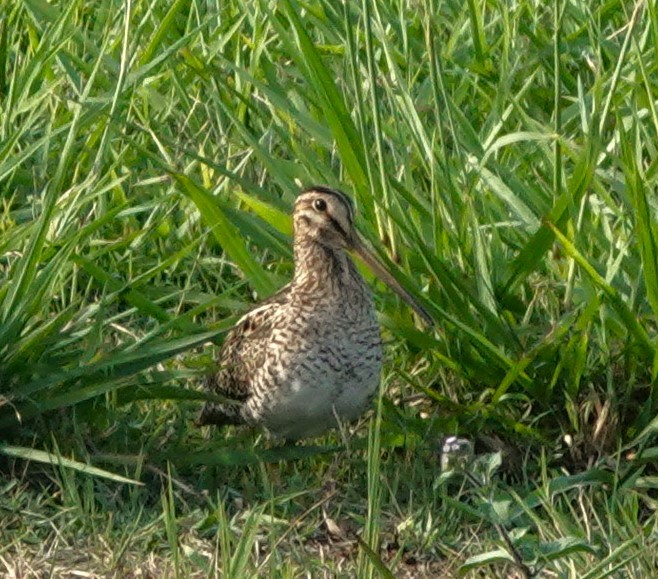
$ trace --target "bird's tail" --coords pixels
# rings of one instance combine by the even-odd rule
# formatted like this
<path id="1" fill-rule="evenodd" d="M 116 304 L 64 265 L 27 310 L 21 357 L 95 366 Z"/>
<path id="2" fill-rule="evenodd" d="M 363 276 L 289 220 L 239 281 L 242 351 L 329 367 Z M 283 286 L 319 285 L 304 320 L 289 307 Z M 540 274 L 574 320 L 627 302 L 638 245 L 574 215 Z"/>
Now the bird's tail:
<path id="1" fill-rule="evenodd" d="M 207 425 L 225 426 L 232 425 L 240 425 L 245 423 L 237 408 L 233 405 L 227 405 L 212 403 L 206 403 L 203 407 L 199 415 L 195 421 L 195 426 L 199 427 Z"/>

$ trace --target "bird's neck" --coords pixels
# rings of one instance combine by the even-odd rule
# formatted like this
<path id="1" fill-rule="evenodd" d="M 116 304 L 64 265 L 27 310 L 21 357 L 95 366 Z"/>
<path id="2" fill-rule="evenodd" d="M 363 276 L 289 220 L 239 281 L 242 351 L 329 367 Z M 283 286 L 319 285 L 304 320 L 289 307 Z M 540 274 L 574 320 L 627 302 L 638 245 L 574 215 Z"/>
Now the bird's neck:
<path id="1" fill-rule="evenodd" d="M 295 272 L 292 286 L 301 291 L 309 291 L 317 294 L 328 292 L 338 295 L 364 283 L 350 257 L 341 249 L 332 249 L 314 241 L 305 240 L 294 243 Z"/>

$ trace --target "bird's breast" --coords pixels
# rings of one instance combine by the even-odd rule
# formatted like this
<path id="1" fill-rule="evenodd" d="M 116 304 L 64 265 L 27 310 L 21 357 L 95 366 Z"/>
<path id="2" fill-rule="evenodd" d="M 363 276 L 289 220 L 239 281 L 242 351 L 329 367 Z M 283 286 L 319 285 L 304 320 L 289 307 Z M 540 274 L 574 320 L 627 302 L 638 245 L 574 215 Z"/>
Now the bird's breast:
<path id="1" fill-rule="evenodd" d="M 337 425 L 337 420 L 352 421 L 359 417 L 371 400 L 379 384 L 382 364 L 382 349 L 379 328 L 373 311 L 366 310 L 363 315 L 331 320 L 319 315 L 291 319 L 289 327 L 280 329 L 278 337 L 272 341 L 273 353 L 269 367 L 264 367 L 261 371 L 267 382 L 260 395 L 252 400 L 254 419 L 263 423 L 273 434 L 289 439 L 308 437 Z M 296 325 L 294 332 L 291 325 Z"/>

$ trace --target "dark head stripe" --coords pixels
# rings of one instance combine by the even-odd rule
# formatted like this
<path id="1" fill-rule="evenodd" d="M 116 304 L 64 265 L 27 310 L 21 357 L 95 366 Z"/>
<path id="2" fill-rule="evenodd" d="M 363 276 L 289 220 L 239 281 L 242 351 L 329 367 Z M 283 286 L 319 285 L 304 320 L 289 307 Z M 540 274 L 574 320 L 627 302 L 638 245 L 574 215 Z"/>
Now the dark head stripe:
<path id="1" fill-rule="evenodd" d="M 347 209 L 350 222 L 354 223 L 354 208 L 351 199 L 346 194 L 339 190 L 330 188 L 322 185 L 315 185 L 305 189 L 301 193 L 301 195 L 309 193 L 316 192 L 331 195 L 339 199 Z"/>

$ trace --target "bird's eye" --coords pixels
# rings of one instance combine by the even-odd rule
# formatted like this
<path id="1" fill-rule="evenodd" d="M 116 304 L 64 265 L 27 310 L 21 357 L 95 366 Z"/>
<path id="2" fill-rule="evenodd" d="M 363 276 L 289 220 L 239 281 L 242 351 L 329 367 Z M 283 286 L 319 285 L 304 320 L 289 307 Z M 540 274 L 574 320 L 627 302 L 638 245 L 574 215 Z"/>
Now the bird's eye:
<path id="1" fill-rule="evenodd" d="M 323 212 L 326 210 L 327 206 L 326 201 L 322 199 L 315 199 L 313 205 L 314 209 L 319 212 Z"/>

